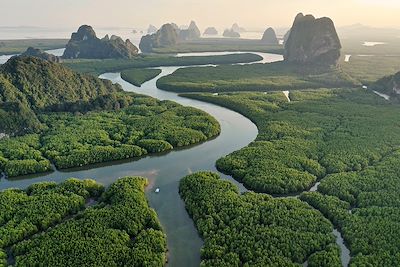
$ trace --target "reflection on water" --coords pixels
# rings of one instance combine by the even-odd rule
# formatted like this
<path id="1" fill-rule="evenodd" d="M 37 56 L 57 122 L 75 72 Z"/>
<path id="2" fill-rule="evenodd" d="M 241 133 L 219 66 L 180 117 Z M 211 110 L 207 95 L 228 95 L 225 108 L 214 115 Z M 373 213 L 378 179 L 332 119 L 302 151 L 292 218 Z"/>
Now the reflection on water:
<path id="1" fill-rule="evenodd" d="M 363 46 L 372 47 L 378 45 L 382 45 L 387 43 L 383 42 L 373 42 L 365 41 L 363 44 Z"/>

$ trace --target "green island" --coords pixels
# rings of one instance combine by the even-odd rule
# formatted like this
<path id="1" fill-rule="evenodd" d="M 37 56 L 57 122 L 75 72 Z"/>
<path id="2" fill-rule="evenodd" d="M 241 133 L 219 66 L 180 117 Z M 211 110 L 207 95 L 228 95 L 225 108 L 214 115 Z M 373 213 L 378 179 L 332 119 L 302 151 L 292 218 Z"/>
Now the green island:
<path id="1" fill-rule="evenodd" d="M 69 179 L 62 183 L 44 182 L 31 185 L 26 190 L 16 189 L 8 189 L 0 192 L 0 223 L 0 266 L 164 266 L 166 259 L 166 238 L 154 210 L 150 208 L 144 193 L 147 182 L 146 178 L 136 177 L 126 177 L 119 179 L 106 189 L 101 185 L 92 180 Z"/>
<path id="2" fill-rule="evenodd" d="M 216 136 L 220 133 L 220 126 L 214 118 L 204 112 L 194 108 L 182 106 L 170 101 L 160 101 L 147 96 L 123 92 L 119 85 L 87 75 L 74 73 L 61 65 L 33 58 L 21 57 L 11 60 L 0 68 L 0 79 L 3 86 L 0 102 L 0 117 L 5 123 L 0 126 L 1 130 L 12 137 L 0 139 L 0 172 L 4 172 L 9 177 L 44 172 L 52 169 L 50 162 L 60 169 L 82 166 L 95 163 L 138 157 L 151 153 L 165 152 L 175 148 L 195 144 Z M 47 75 L 36 75 L 39 71 Z"/>
<path id="3" fill-rule="evenodd" d="M 185 94 L 185 96 L 210 102 L 238 111 L 255 122 L 260 130 L 256 140 L 247 147 L 233 153 L 217 161 L 217 168 L 223 172 L 231 175 L 252 190 L 279 195 L 300 192 L 308 189 L 317 181 L 321 181 L 317 192 L 303 193 L 300 198 L 322 212 L 342 233 L 345 241 L 349 246 L 352 257 L 351 266 L 399 266 L 398 248 L 400 237 L 400 225 L 398 221 L 400 182 L 398 178 L 400 138 L 398 120 L 399 106 L 366 90 L 358 89 L 322 89 L 312 91 L 294 91 L 290 93 L 290 103 L 281 92 L 267 93 L 224 93 L 217 96 L 209 94 Z M 183 198 L 191 211 L 191 202 Z M 193 215 L 194 219 L 198 225 L 198 215 Z M 207 224 L 202 222 L 200 228 Z M 193 187 L 195 182 L 189 182 Z"/>
<path id="4" fill-rule="evenodd" d="M 172 74 L 161 78 L 157 81 L 157 85 L 160 89 L 177 92 L 216 92 L 239 91 L 264 91 L 285 90 L 289 88 L 291 90 L 317 88 L 330 88 L 360 86 L 359 82 L 337 67 L 304 66 L 295 64 L 289 64 L 285 62 L 276 62 L 267 64 L 237 65 L 226 65 L 214 67 L 206 67 L 198 68 L 194 67 L 179 69 Z"/>
<path id="5" fill-rule="evenodd" d="M 166 66 L 180 66 L 225 64 L 248 63 L 261 61 L 262 57 L 258 55 L 249 53 L 245 53 L 241 54 L 237 54 L 214 56 L 198 56 L 178 57 L 166 55 L 140 55 L 133 59 L 84 59 L 64 60 L 62 64 L 80 73 L 89 73 L 95 75 L 99 75 L 106 72 L 116 72 L 134 68 L 146 68 Z"/>
<path id="6" fill-rule="evenodd" d="M 28 47 L 33 47 L 38 48 L 42 50 L 50 50 L 55 49 L 64 48 L 68 41 L 67 39 L 22 39 L 18 40 L 0 40 L 0 55 L 7 55 L 18 54 L 22 53 L 26 51 Z"/>
<path id="7" fill-rule="evenodd" d="M 187 176 L 181 180 L 179 191 L 189 213 L 195 222 L 197 228 L 205 243 L 201 253 L 202 262 L 200 266 L 298 266 L 307 261 L 309 266 L 341 266 L 339 249 L 332 234 L 333 226 L 322 214 L 305 203 L 295 198 L 278 199 L 270 196 L 251 192 L 240 194 L 237 188 L 230 182 L 221 180 L 217 174 L 209 172 L 201 172 Z"/>
<path id="8" fill-rule="evenodd" d="M 121 72 L 121 78 L 126 81 L 134 85 L 139 87 L 144 83 L 156 77 L 161 73 L 161 69 L 141 69 L 137 68 L 135 69 L 131 69 L 125 70 Z"/>

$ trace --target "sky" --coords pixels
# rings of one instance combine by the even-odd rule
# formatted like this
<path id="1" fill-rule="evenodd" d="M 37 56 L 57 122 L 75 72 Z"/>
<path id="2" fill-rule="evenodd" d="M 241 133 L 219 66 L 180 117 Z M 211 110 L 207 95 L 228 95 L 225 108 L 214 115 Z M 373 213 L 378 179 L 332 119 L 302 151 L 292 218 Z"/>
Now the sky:
<path id="1" fill-rule="evenodd" d="M 400 28 L 400 0 L 111 0 L 0 0 L 1 5 L 0 26 L 27 26 L 77 28 L 80 24 L 87 24 L 100 27 L 115 27 L 146 28 L 150 23 L 158 27 L 167 22 L 175 22 L 179 25 L 187 25 L 191 20 L 195 20 L 201 29 L 212 25 L 219 28 L 231 26 L 235 21 L 241 26 L 251 29 L 265 28 L 266 26 L 279 27 L 290 27 L 296 14 L 300 12 L 316 15 L 316 17 L 327 16 L 332 18 L 337 26 L 349 25 L 359 23 L 371 26 Z"/>

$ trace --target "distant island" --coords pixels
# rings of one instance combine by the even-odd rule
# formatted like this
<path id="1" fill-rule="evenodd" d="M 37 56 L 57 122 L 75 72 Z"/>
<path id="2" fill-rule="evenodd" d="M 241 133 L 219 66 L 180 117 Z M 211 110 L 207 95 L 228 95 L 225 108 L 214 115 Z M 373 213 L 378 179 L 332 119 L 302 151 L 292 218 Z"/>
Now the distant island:
<path id="1" fill-rule="evenodd" d="M 173 46 L 180 42 L 184 41 L 193 40 L 199 39 L 201 37 L 201 33 L 195 22 L 191 21 L 190 25 L 186 30 L 182 30 L 174 23 L 164 24 L 161 29 L 154 33 L 143 36 L 140 42 L 139 47 L 142 52 L 147 53 L 151 53 L 154 48 Z"/>
<path id="2" fill-rule="evenodd" d="M 223 34 L 224 37 L 233 38 L 240 38 L 241 36 L 239 32 L 237 32 L 232 29 L 226 29 Z"/>
<path id="3" fill-rule="evenodd" d="M 274 29 L 270 27 L 265 31 L 261 40 L 263 44 L 264 43 L 270 45 L 275 45 L 279 44 L 279 42 L 278 40 Z"/>
<path id="4" fill-rule="evenodd" d="M 107 35 L 102 39 L 97 38 L 96 34 L 92 27 L 88 25 L 82 25 L 77 32 L 73 33 L 70 40 L 66 46 L 66 48 L 62 57 L 66 59 L 83 58 L 97 59 L 116 58 L 132 58 L 138 55 L 138 48 L 134 45 L 128 40 L 124 41 L 119 36 L 112 35 L 111 38 Z"/>
<path id="5" fill-rule="evenodd" d="M 204 35 L 218 35 L 218 32 L 216 28 L 214 27 L 209 27 L 204 31 Z"/>
<path id="6" fill-rule="evenodd" d="M 238 33 L 241 33 L 246 32 L 246 29 L 242 27 L 241 27 L 236 23 L 234 23 L 231 28 L 232 30 Z"/>

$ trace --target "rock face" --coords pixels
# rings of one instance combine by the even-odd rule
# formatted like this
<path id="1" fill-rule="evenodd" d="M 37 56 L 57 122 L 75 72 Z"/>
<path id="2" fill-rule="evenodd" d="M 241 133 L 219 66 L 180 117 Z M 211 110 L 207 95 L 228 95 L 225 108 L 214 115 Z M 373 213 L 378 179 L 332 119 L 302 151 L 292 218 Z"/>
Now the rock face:
<path id="1" fill-rule="evenodd" d="M 218 35 L 218 32 L 216 28 L 214 27 L 209 27 L 204 31 L 204 35 Z"/>
<path id="2" fill-rule="evenodd" d="M 224 37 L 233 38 L 240 38 L 240 33 L 237 32 L 232 29 L 226 29 L 223 34 Z"/>
<path id="3" fill-rule="evenodd" d="M 246 28 L 245 30 L 242 26 L 241 28 L 237 23 L 234 23 L 231 28 L 232 30 L 238 33 L 241 33 L 246 32 Z"/>
<path id="4" fill-rule="evenodd" d="M 135 57 L 138 53 L 138 48 L 132 44 L 129 40 L 124 41 L 119 37 L 113 35 L 110 39 L 107 34 L 103 39 L 98 39 L 92 27 L 87 25 L 84 25 L 79 28 L 77 32 L 72 34 L 71 38 L 66 47 L 66 49 L 63 55 L 63 58 L 88 58 L 95 59 L 118 58 L 130 58 Z"/>
<path id="5" fill-rule="evenodd" d="M 285 46 L 286 44 L 291 32 L 291 29 L 289 29 L 285 34 L 283 38 L 284 42 Z"/>
<path id="6" fill-rule="evenodd" d="M 400 96 L 400 72 L 396 73 L 396 74 L 384 77 L 380 79 L 374 83 L 370 86 L 368 87 L 373 90 L 390 96 L 399 98 Z"/>
<path id="7" fill-rule="evenodd" d="M 179 39 L 183 41 L 189 40 L 193 40 L 198 39 L 201 37 L 201 33 L 199 29 L 194 21 L 191 21 L 191 22 L 189 26 L 186 30 L 180 30 L 179 33 Z"/>
<path id="8" fill-rule="evenodd" d="M 142 37 L 141 41 L 139 46 L 142 52 L 147 53 L 148 53 L 152 52 L 154 48 L 156 48 L 176 45 L 177 44 L 179 39 L 178 35 L 178 31 L 176 29 L 175 25 L 171 24 L 164 24 L 157 32 L 151 35 L 147 35 Z"/>
<path id="9" fill-rule="evenodd" d="M 333 21 L 327 17 L 316 19 L 311 15 L 304 16 L 301 12 L 296 17 L 292 27 L 289 37 L 285 46 L 285 52 L 284 57 L 287 62 L 305 63 L 318 64 L 330 66 L 331 65 L 336 65 L 340 56 L 341 44 L 336 31 Z"/>
<path id="10" fill-rule="evenodd" d="M 30 56 L 39 58 L 47 61 L 59 63 L 60 62 L 60 58 L 56 56 L 45 52 L 40 49 L 29 47 L 25 52 L 20 55 L 23 56 Z"/>
<path id="11" fill-rule="evenodd" d="M 156 32 L 157 32 L 158 29 L 153 25 L 149 25 L 147 32 L 148 34 L 152 34 Z"/>
<path id="12" fill-rule="evenodd" d="M 273 28 L 268 28 L 264 33 L 262 38 L 261 41 L 266 44 L 272 45 L 276 45 L 280 43 L 279 42 L 277 38 L 276 34 Z"/>

